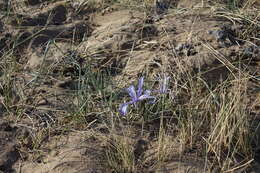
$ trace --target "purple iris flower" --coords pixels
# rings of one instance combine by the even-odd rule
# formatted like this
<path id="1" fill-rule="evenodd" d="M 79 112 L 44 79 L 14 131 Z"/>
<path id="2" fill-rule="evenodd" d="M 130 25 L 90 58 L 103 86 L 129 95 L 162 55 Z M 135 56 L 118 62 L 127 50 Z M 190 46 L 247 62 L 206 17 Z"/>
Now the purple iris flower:
<path id="1" fill-rule="evenodd" d="M 126 89 L 131 98 L 131 101 L 124 103 L 120 105 L 119 111 L 122 115 L 126 115 L 128 106 L 132 104 L 134 104 L 136 107 L 136 103 L 143 100 L 151 99 L 153 100 L 149 103 L 154 103 L 156 98 L 157 97 L 151 96 L 151 92 L 152 91 L 148 90 L 143 91 L 143 85 L 144 79 L 142 76 L 139 80 L 138 84 L 138 88 L 136 92 L 134 85 L 133 87 L 133 85 L 130 86 Z"/>

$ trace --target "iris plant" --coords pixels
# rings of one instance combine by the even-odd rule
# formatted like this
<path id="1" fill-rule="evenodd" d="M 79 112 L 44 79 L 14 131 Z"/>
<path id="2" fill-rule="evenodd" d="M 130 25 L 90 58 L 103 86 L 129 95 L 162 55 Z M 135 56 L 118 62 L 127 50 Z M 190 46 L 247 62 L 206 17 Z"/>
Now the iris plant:
<path id="1" fill-rule="evenodd" d="M 131 98 L 131 101 L 124 103 L 120 105 L 119 111 L 121 114 L 122 115 L 126 115 L 128 106 L 133 104 L 135 107 L 137 104 L 137 102 L 139 102 L 143 100 L 151 100 L 150 103 L 155 103 L 156 98 L 155 96 L 151 96 L 151 90 L 147 90 L 143 91 L 143 87 L 144 79 L 145 78 L 141 77 L 138 82 L 138 87 L 136 92 L 134 85 L 129 86 L 126 90 Z M 167 93 L 169 89 L 168 90 L 168 86 L 169 76 L 168 78 L 165 74 L 164 77 L 159 79 L 159 90 L 157 90 L 153 91 L 162 94 Z"/>
<path id="2" fill-rule="evenodd" d="M 136 91 L 134 86 L 132 85 L 130 86 L 126 89 L 128 93 L 131 98 L 131 101 L 124 103 L 120 105 L 119 111 L 122 115 L 126 115 L 128 106 L 134 104 L 132 105 L 136 106 L 137 102 L 144 100 L 153 100 L 149 102 L 154 104 L 156 97 L 150 95 L 152 91 L 148 90 L 143 91 L 143 85 L 144 79 L 142 76 L 139 80 L 138 85 L 137 91 Z"/>

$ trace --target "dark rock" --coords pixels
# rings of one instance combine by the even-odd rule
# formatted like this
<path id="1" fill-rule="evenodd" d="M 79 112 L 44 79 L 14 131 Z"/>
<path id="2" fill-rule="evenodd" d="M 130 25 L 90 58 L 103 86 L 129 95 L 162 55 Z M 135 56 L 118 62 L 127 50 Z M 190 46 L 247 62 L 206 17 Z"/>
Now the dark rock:
<path id="1" fill-rule="evenodd" d="M 18 160 L 20 156 L 18 151 L 16 148 L 16 141 L 15 136 L 17 129 L 17 128 L 11 126 L 8 122 L 1 120 L 0 121 L 0 171 L 2 171 L 6 173 L 13 172 L 14 172 L 12 168 L 13 164 Z"/>
<path id="2" fill-rule="evenodd" d="M 156 0 L 155 3 L 155 12 L 158 16 L 159 15 L 167 13 L 169 6 L 169 4 L 168 3 L 163 1 L 164 0 Z"/>
<path id="3" fill-rule="evenodd" d="M 222 27 L 220 28 L 222 29 L 216 30 L 209 30 L 208 33 L 209 34 L 211 35 L 219 42 L 221 46 L 226 47 L 234 45 L 238 45 L 242 43 L 242 41 L 236 38 L 236 36 L 235 32 L 231 29 L 228 28 L 230 27 L 224 26 Z"/>
<path id="4" fill-rule="evenodd" d="M 252 46 L 249 46 L 245 48 L 244 48 L 242 52 L 243 52 L 243 55 L 248 56 L 254 57 L 258 57 L 259 59 L 260 47 L 254 45 L 250 45 Z"/>

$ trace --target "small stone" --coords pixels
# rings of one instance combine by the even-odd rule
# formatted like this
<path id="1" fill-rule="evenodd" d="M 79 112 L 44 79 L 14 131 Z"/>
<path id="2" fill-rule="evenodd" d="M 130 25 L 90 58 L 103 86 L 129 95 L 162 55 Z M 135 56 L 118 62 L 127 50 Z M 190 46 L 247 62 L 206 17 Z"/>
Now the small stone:
<path id="1" fill-rule="evenodd" d="M 169 4 L 165 2 L 163 1 L 165 0 L 155 0 L 154 3 L 155 8 L 155 12 L 158 16 L 159 15 L 167 13 L 168 7 L 169 9 Z"/>

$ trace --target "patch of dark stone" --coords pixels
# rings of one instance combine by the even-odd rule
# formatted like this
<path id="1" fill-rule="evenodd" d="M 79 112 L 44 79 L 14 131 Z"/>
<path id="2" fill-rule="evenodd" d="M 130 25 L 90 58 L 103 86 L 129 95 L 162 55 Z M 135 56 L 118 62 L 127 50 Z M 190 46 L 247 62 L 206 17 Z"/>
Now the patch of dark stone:
<path id="1" fill-rule="evenodd" d="M 3 104 L 1 102 L 0 105 L 0 116 L 1 118 L 6 111 L 7 111 Z M 0 73 L 1 73 L 1 72 L 0 71 Z"/>
<path id="2" fill-rule="evenodd" d="M 158 16 L 159 15 L 167 13 L 169 7 L 169 3 L 165 1 L 161 0 L 155 0 L 154 9 L 155 7 L 155 12 Z"/>
<path id="3" fill-rule="evenodd" d="M 183 55 L 183 54 L 187 56 L 192 56 L 196 54 L 197 54 L 197 52 L 192 44 L 186 43 L 182 43 L 178 44 L 175 48 L 175 52 L 178 54 L 176 55 Z"/>
<path id="4" fill-rule="evenodd" d="M 0 21 L 0 32 L 4 32 L 4 26 L 3 22 Z"/>
<path id="5" fill-rule="evenodd" d="M 10 45 L 9 43 L 11 42 L 12 35 L 8 33 L 7 34 L 3 34 L 2 38 L 0 35 L 0 57 L 4 54 L 5 50 L 7 50 Z"/>
<path id="6" fill-rule="evenodd" d="M 233 45 L 239 45 L 243 44 L 243 41 L 237 38 L 236 33 L 232 28 L 232 27 L 224 25 L 225 26 L 221 26 L 219 30 L 209 30 L 208 33 L 209 34 L 213 36 L 217 41 L 220 45 L 222 47 L 229 47 Z"/>
<path id="7" fill-rule="evenodd" d="M 15 127 L 9 126 L 11 125 L 7 122 L 1 119 L 0 120 L 0 171 L 4 172 L 5 173 L 11 173 L 15 171 L 12 168 L 12 167 L 16 161 L 20 158 L 20 155 L 17 149 L 16 139 L 17 128 Z"/>
<path id="8" fill-rule="evenodd" d="M 152 18 L 153 21 L 155 22 L 160 20 L 164 17 L 165 13 L 166 15 L 170 6 L 170 3 L 164 0 L 155 0 L 154 3 L 154 14 Z"/>
<path id="9" fill-rule="evenodd" d="M 260 61 L 259 57 L 260 59 L 260 47 L 259 46 L 251 45 L 249 46 L 244 48 L 242 52 L 244 53 L 242 54 L 248 57 L 255 57 L 259 59 Z"/>
<path id="10" fill-rule="evenodd" d="M 158 35 L 158 31 L 156 27 L 153 25 L 148 25 L 150 24 L 146 25 L 140 29 L 138 31 L 137 29 L 138 37 L 141 39 L 151 39 L 151 38 L 156 36 Z"/>
<path id="11" fill-rule="evenodd" d="M 50 0 L 27 0 L 28 5 L 34 6 L 40 4 L 44 2 L 48 1 Z"/>
<path id="12" fill-rule="evenodd" d="M 9 4 L 9 0 L 3 0 L 1 1 L 0 2 L 0 11 L 7 11 L 8 9 Z"/>
<path id="13" fill-rule="evenodd" d="M 24 16 L 21 23 L 21 26 L 44 26 L 48 24 L 49 25 L 59 25 L 65 22 L 67 18 L 67 10 L 65 6 L 64 5 L 60 5 L 58 6 L 57 6 L 51 10 L 48 11 L 44 13 L 41 13 L 37 15 L 32 17 L 28 17 Z"/>
<path id="14" fill-rule="evenodd" d="M 50 40 L 63 41 L 71 41 L 71 38 L 74 38 L 74 41 L 82 41 L 83 37 L 85 36 L 89 36 L 92 31 L 92 29 L 84 22 L 86 21 L 78 21 L 68 24 L 56 26 L 50 26 L 40 31 L 37 29 L 34 30 L 35 35 L 31 43 L 32 47 L 37 47 L 42 45 L 46 43 Z"/>
<path id="15" fill-rule="evenodd" d="M 146 150 L 148 150 L 148 141 L 147 141 L 143 139 L 139 139 L 139 141 L 138 139 L 134 146 L 134 150 L 133 153 L 134 151 L 135 161 L 137 162 L 141 160 L 142 160 L 142 158 Z"/>

